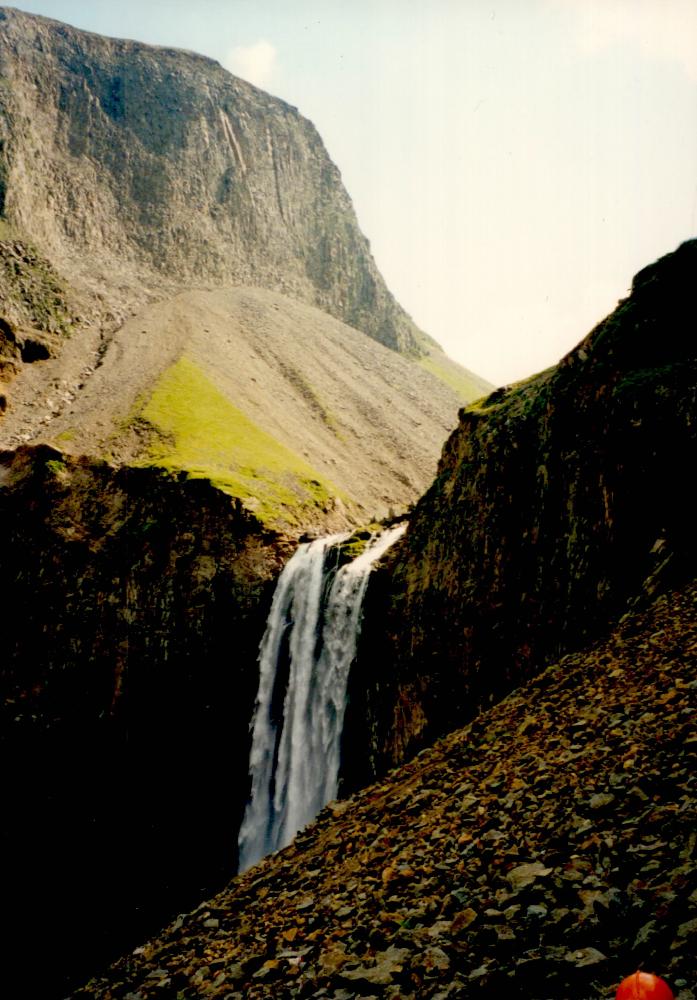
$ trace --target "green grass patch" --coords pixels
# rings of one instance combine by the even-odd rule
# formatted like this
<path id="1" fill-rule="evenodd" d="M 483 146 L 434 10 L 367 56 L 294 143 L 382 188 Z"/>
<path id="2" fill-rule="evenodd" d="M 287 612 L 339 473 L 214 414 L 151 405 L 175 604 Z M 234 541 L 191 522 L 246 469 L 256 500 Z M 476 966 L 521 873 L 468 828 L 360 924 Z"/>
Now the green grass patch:
<path id="1" fill-rule="evenodd" d="M 46 462 L 46 469 L 54 476 L 60 477 L 67 472 L 67 466 L 62 460 L 53 459 Z"/>
<path id="2" fill-rule="evenodd" d="M 463 403 L 469 403 L 487 391 L 488 387 L 486 381 L 470 374 L 455 362 L 443 355 L 439 357 L 439 353 L 432 353 L 419 359 L 418 364 L 445 384 L 455 392 Z"/>
<path id="3" fill-rule="evenodd" d="M 191 477 L 208 479 L 218 488 L 238 498 L 266 524 L 276 527 L 301 525 L 309 512 L 323 510 L 332 496 L 340 496 L 344 502 L 350 502 L 332 482 L 323 477 L 299 456 L 260 428 L 226 398 L 191 359 L 183 357 L 164 373 L 148 401 L 140 404 L 133 418 L 147 421 L 156 431 L 144 464 L 153 464 L 172 472 L 185 471 Z"/>
<path id="4" fill-rule="evenodd" d="M 56 436 L 55 440 L 57 444 L 67 444 L 74 440 L 76 436 L 76 428 L 67 428 Z"/>

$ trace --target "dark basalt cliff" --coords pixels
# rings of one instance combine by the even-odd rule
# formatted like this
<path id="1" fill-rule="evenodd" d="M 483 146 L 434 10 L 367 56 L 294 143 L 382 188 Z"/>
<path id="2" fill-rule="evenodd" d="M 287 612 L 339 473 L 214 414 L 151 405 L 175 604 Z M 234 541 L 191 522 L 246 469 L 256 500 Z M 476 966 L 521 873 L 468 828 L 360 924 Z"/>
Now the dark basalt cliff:
<path id="1" fill-rule="evenodd" d="M 360 669 L 354 677 L 354 725 L 369 729 L 374 756 L 367 773 L 398 761 L 440 733 L 448 731 L 552 661 L 596 635 L 633 606 L 671 584 L 694 575 L 697 542 L 692 475 L 697 447 L 697 347 L 694 336 L 694 291 L 697 274 L 697 241 L 691 241 L 636 275 L 630 296 L 557 366 L 524 383 L 496 391 L 485 400 L 461 411 L 460 424 L 446 444 L 434 483 L 416 507 L 406 537 L 394 548 L 391 563 L 373 588 Z M 376 649 L 378 662 L 392 664 L 375 679 Z"/>
<path id="2" fill-rule="evenodd" d="M 314 305 L 402 353 L 420 355 L 432 344 L 396 303 L 377 270 L 340 177 L 313 125 L 287 104 L 230 75 L 218 63 L 195 54 L 105 38 L 7 8 L 0 8 L 0 213 L 66 268 L 66 275 L 104 293 L 122 309 L 155 294 L 184 285 L 254 285 L 281 292 Z"/>
<path id="3" fill-rule="evenodd" d="M 2 455 L 0 576 L 3 580 L 0 763 L 3 772 L 2 827 L 4 941 L 8 957 L 3 983 L 26 982 L 27 964 L 38 947 L 43 961 L 32 973 L 32 995 L 53 996 L 56 987 L 137 942 L 174 913 L 225 882 L 236 869 L 236 834 L 247 793 L 248 724 L 256 691 L 256 648 L 268 609 L 274 579 L 288 554 L 288 543 L 262 528 L 239 505 L 203 481 L 176 480 L 149 469 L 114 469 L 106 464 L 68 459 L 46 447 Z"/>

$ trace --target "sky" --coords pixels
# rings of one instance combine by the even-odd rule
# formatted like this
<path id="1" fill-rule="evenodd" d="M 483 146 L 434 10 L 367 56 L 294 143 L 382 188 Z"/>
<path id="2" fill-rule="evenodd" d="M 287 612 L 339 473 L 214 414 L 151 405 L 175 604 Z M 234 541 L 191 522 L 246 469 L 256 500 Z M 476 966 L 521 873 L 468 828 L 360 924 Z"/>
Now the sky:
<path id="1" fill-rule="evenodd" d="M 576 344 L 628 292 L 634 272 L 697 233 L 697 2 L 690 0 L 264 0 L 15 0 L 14 6 L 105 34 L 196 50 L 293 105 L 314 122 L 342 176 L 379 267 L 393 293 L 421 328 L 436 338 L 451 356 L 497 385 L 515 381 L 551 365 Z"/>

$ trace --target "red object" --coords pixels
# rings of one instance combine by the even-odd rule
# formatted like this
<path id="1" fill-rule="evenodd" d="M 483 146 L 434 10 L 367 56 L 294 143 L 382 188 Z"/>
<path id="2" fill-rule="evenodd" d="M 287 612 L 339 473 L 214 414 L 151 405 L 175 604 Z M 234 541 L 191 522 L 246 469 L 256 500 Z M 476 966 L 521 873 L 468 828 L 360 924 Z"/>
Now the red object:
<path id="1" fill-rule="evenodd" d="M 615 1000 L 674 1000 L 674 995 L 665 980 L 652 974 L 638 971 L 622 981 L 617 991 Z"/>

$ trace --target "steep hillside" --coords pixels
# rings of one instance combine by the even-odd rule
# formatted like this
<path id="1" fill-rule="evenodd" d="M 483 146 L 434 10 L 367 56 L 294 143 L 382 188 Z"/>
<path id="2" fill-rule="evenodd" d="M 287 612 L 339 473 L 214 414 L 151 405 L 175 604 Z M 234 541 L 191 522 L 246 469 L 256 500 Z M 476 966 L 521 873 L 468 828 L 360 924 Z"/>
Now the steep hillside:
<path id="1" fill-rule="evenodd" d="M 262 289 L 183 293 L 172 300 L 147 307 L 115 333 L 89 374 L 79 353 L 67 349 L 59 358 L 43 364 L 44 391 L 37 394 L 36 376 L 23 406 L 16 385 L 0 433 L 0 441 L 11 447 L 29 439 L 43 439 L 68 452 L 108 458 L 120 464 L 155 465 L 209 477 L 227 492 L 239 497 L 267 523 L 295 531 L 368 521 L 413 502 L 432 479 L 440 446 L 453 426 L 460 400 L 455 390 L 427 371 L 316 309 Z"/>
<path id="2" fill-rule="evenodd" d="M 691 483 L 697 448 L 697 351 L 693 334 L 694 286 L 697 275 L 697 241 L 691 241 L 636 275 L 630 296 L 556 367 L 521 384 L 502 389 L 460 413 L 460 424 L 446 444 L 435 481 L 416 508 L 407 534 L 393 550 L 392 568 L 383 572 L 383 595 L 375 588 L 364 655 L 365 673 L 356 675 L 357 724 L 367 729 L 381 768 L 399 760 L 422 742 L 451 728 L 549 662 L 595 636 L 637 602 L 694 572 L 697 542 Z M 376 657 L 396 667 L 378 677 L 373 666 Z"/>
<path id="3" fill-rule="evenodd" d="M 694 1000 L 697 978 L 696 749 L 697 587 L 661 600 L 649 611 L 631 618 L 600 645 L 568 657 L 476 720 L 348 801 L 332 804 L 291 845 L 233 882 L 228 889 L 178 920 L 73 996 L 93 1000 L 169 998 L 353 997 L 552 1000 L 588 1000 L 612 997 L 619 981 L 640 966 L 666 977 L 679 1000 Z"/>
<path id="4" fill-rule="evenodd" d="M 432 344 L 394 301 L 377 270 L 341 180 L 314 127 L 293 108 L 229 74 L 216 62 L 195 54 L 105 38 L 8 8 L 0 8 L 0 211 L 53 259 L 64 263 L 66 276 L 103 293 L 125 310 L 153 295 L 190 286 L 254 285 L 282 292 L 319 308 L 397 350 L 418 357 Z"/>
<path id="5" fill-rule="evenodd" d="M 95 301 L 76 293 L 49 262 L 13 228 L 0 219 L 0 413 L 4 413 L 8 406 L 7 389 L 18 374 L 24 373 L 27 391 L 36 378 L 34 364 L 60 354 L 74 332 L 81 328 L 83 342 L 81 354 L 89 350 L 87 342 L 92 341 L 92 352 L 96 351 L 100 336 L 99 309 Z"/>

